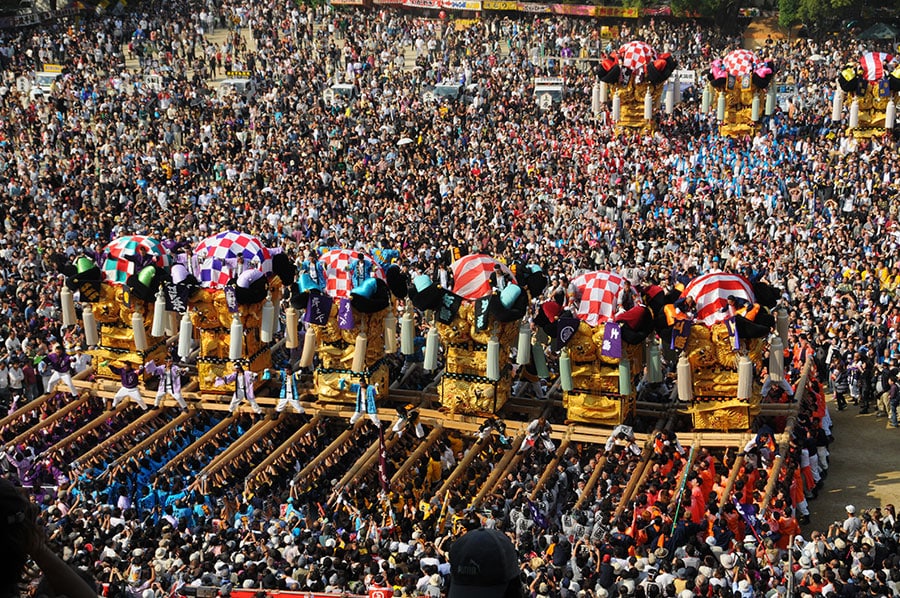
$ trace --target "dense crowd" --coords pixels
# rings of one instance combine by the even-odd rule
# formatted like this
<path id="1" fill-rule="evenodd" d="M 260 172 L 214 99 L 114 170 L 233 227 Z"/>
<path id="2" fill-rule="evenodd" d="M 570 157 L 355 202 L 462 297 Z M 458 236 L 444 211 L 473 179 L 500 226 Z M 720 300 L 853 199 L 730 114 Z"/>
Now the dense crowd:
<path id="1" fill-rule="evenodd" d="M 719 138 L 712 115 L 699 115 L 696 89 L 646 137 L 619 133 L 591 112 L 591 68 L 539 55 L 601 56 L 626 40 L 643 39 L 698 71 L 740 43 L 704 26 L 675 21 L 622 22 L 618 40 L 599 39 L 594 22 L 559 17 L 509 18 L 488 15 L 467 27 L 393 11 L 346 12 L 210 1 L 206 4 L 152 2 L 135 13 L 57 21 L 0 35 L 0 178 L 0 335 L 0 403 L 12 409 L 48 389 L 48 354 L 61 342 L 74 354 L 85 342 L 79 327 L 61 327 L 56 264 L 94 253 L 119 234 L 147 234 L 192 244 L 221 229 L 247 230 L 300 262 L 319 245 L 396 250 L 401 268 L 442 279 L 455 254 L 478 252 L 539 264 L 551 279 L 545 296 L 567 296 L 568 282 L 583 270 L 628 268 L 634 283 L 669 286 L 716 268 L 779 286 L 791 311 L 792 382 L 806 357 L 815 356 L 821 380 L 814 380 L 769 505 L 762 503 L 775 451 L 764 431 L 739 455 L 691 454 L 663 432 L 632 503 L 618 502 L 641 463 L 640 450 L 623 431 L 603 448 L 572 444 L 539 490 L 537 480 L 552 456 L 538 445 L 475 511 L 468 508 L 504 447 L 497 435 L 444 494 L 437 493 L 467 449 L 460 437 L 445 436 L 405 474 L 393 494 L 379 495 L 373 474 L 345 490 L 336 483 L 373 440 L 370 428 L 316 465 L 305 479 L 333 481 L 333 486 L 290 479 L 345 430 L 319 423 L 261 476 L 262 485 L 241 493 L 242 481 L 260 459 L 294 431 L 282 422 L 265 441 L 203 480 L 195 477 L 252 424 L 241 417 L 221 427 L 213 415 L 176 425 L 125 461 L 105 450 L 73 464 L 91 443 L 59 444 L 85 421 L 104 418 L 103 407 L 87 401 L 28 444 L 10 446 L 1 466 L 40 499 L 51 547 L 114 591 L 157 598 L 184 584 L 364 593 L 374 587 L 393 587 L 401 595 L 439 595 L 447 590 L 449 545 L 468 526 L 495 527 L 511 534 L 521 555 L 523 579 L 533 596 L 785 596 L 790 576 L 796 594 L 898 595 L 897 531 L 892 508 L 849 514 L 839 526 L 810 534 L 799 529 L 827 474 L 830 425 L 821 382 L 830 382 L 841 410 L 849 401 L 896 417 L 900 266 L 897 262 L 896 163 L 893 137 L 857 141 L 829 118 L 837 68 L 874 46 L 843 39 L 773 42 L 760 49 L 797 88 L 752 139 Z M 529 92 L 535 75 L 565 75 L 571 93 L 549 112 L 540 109 Z M 256 95 L 220 94 L 208 81 L 229 71 L 251 71 Z M 73 399 L 59 394 L 35 413 L 0 429 L 4 444 Z M 48 95 L 33 93 L 17 82 L 52 62 L 66 67 Z M 424 92 L 448 80 L 471 86 L 468 100 L 431 103 Z M 96 425 L 93 441 L 108 438 L 139 415 L 123 409 Z M 323 93 L 335 80 L 355 83 L 359 97 L 327 102 Z M 136 431 L 143 440 L 176 416 L 160 412 Z M 214 434 L 197 454 L 171 461 L 212 429 Z M 738 483 L 729 486 L 726 477 L 736 458 L 744 459 Z M 406 433 L 391 458 L 399 461 L 413 434 Z M 589 496 L 581 496 L 596 469 L 602 470 Z M 115 446 L 127 452 L 135 437 Z"/>

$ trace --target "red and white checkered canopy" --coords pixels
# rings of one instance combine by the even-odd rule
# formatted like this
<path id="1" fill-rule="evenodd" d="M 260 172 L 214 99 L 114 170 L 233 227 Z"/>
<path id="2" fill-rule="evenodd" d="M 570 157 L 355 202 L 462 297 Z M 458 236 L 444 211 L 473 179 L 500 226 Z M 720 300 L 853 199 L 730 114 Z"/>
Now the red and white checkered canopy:
<path id="1" fill-rule="evenodd" d="M 727 298 L 731 295 L 750 302 L 755 302 L 755 296 L 750 282 L 741 275 L 722 272 L 716 272 L 699 276 L 691 281 L 682 292 L 682 297 L 691 297 L 696 302 L 697 318 L 709 327 L 723 321 L 729 317 L 728 311 L 720 311 L 728 305 Z"/>
<path id="2" fill-rule="evenodd" d="M 654 50 L 647 44 L 640 41 L 631 41 L 621 46 L 618 53 L 620 62 L 623 67 L 634 70 L 642 68 L 654 58 Z"/>
<path id="3" fill-rule="evenodd" d="M 727 73 L 732 76 L 739 77 L 746 75 L 750 75 L 758 61 L 757 56 L 751 51 L 743 49 L 739 49 L 731 52 L 723 59 L 723 64 Z"/>
<path id="4" fill-rule="evenodd" d="M 625 280 L 621 275 L 607 271 L 595 271 L 580 275 L 572 280 L 571 284 L 581 296 L 576 316 L 591 326 L 596 326 L 600 323 L 610 320 L 615 316 L 618 308 L 618 298 Z"/>
<path id="5" fill-rule="evenodd" d="M 318 260 L 323 264 L 326 282 L 325 292 L 333 298 L 350 298 L 350 292 L 354 288 L 353 277 L 355 268 L 361 266 L 370 273 L 368 277 L 372 276 L 385 280 L 385 274 L 383 269 L 370 255 L 353 250 L 343 249 L 332 249 L 324 253 Z"/>
<path id="6" fill-rule="evenodd" d="M 452 263 L 450 267 L 454 281 L 453 292 L 467 300 L 475 300 L 492 293 L 491 275 L 493 274 L 495 266 L 499 266 L 501 271 L 512 283 L 516 283 L 515 277 L 507 266 L 490 256 L 483 254 L 472 254 L 461 258 Z"/>

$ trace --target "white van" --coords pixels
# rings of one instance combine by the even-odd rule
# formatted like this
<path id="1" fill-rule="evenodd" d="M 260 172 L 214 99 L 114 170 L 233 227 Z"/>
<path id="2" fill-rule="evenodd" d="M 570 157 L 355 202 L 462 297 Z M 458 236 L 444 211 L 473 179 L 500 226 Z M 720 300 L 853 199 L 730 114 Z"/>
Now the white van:
<path id="1" fill-rule="evenodd" d="M 218 88 L 218 95 L 220 98 L 234 93 L 244 97 L 247 101 L 256 95 L 256 89 L 255 84 L 252 79 L 246 78 L 227 78 L 221 82 Z"/>
<path id="2" fill-rule="evenodd" d="M 564 78 L 554 77 L 539 77 L 534 79 L 534 90 L 533 94 L 536 102 L 543 110 L 551 107 L 551 105 L 561 103 L 567 94 L 567 90 Z"/>

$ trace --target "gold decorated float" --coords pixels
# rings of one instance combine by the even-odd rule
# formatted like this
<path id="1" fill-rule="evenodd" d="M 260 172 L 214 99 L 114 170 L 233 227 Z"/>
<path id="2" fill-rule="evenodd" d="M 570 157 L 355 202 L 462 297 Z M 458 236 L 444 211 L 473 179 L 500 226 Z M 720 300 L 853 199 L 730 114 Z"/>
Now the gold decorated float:
<path id="1" fill-rule="evenodd" d="M 715 109 L 720 131 L 723 136 L 736 137 L 756 134 L 763 114 L 772 115 L 775 103 L 774 88 L 769 89 L 774 73 L 774 63 L 761 61 L 754 52 L 743 49 L 730 52 L 724 59 L 713 61 L 709 73 L 709 86 L 704 88 L 702 102 L 702 113 L 708 112 L 711 106 Z"/>
<path id="2" fill-rule="evenodd" d="M 618 130 L 626 129 L 651 131 L 654 127 L 654 110 L 659 106 L 665 82 L 677 66 L 675 59 L 669 53 L 657 54 L 648 44 L 638 41 L 633 41 L 625 44 L 617 51 L 601 62 L 599 71 L 601 103 L 607 101 L 606 95 L 612 96 L 612 118 Z"/>
<path id="3" fill-rule="evenodd" d="M 900 90 L 900 67 L 893 62 L 888 62 L 889 55 L 878 52 L 867 52 L 862 54 L 858 63 L 846 65 L 840 72 L 837 79 L 838 85 L 833 98 L 832 113 L 832 121 L 842 121 L 844 108 L 847 112 L 848 132 L 859 138 L 880 137 L 888 130 L 893 128 L 896 117 L 896 95 Z"/>

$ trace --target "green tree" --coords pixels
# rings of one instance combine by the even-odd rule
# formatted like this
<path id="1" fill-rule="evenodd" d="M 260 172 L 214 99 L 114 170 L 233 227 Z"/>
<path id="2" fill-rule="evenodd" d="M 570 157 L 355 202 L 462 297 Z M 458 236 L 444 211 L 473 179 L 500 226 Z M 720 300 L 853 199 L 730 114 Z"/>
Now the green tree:
<path id="1" fill-rule="evenodd" d="M 671 0 L 670 5 L 675 16 L 694 16 L 713 19 L 717 26 L 729 33 L 736 33 L 738 26 L 738 17 L 740 5 L 740 0 Z"/>
<path id="2" fill-rule="evenodd" d="M 798 15 L 800 0 L 779 0 L 778 4 L 779 12 L 779 24 L 781 27 L 788 28 L 797 23 L 799 19 Z"/>

